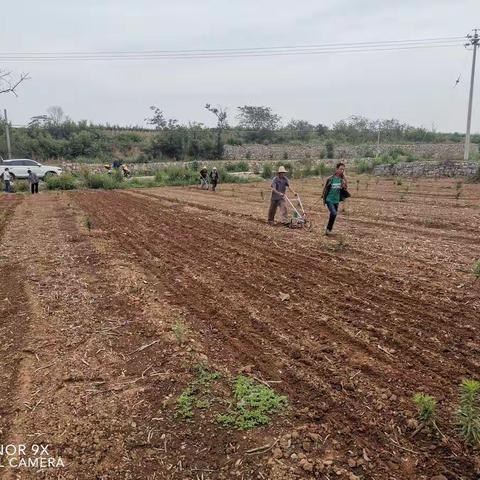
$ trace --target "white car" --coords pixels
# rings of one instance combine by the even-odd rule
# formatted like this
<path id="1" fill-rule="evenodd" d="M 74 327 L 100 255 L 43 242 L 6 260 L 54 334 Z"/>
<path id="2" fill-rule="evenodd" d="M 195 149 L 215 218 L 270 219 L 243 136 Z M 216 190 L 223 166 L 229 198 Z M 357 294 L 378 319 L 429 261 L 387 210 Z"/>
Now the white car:
<path id="1" fill-rule="evenodd" d="M 62 173 L 62 169 L 60 167 L 43 165 L 31 159 L 12 159 L 8 160 L 4 160 L 0 162 L 0 176 L 2 179 L 5 168 L 9 168 L 10 173 L 14 179 L 26 179 L 28 176 L 28 171 L 29 169 L 41 179 L 44 179 L 51 175 L 57 175 Z"/>

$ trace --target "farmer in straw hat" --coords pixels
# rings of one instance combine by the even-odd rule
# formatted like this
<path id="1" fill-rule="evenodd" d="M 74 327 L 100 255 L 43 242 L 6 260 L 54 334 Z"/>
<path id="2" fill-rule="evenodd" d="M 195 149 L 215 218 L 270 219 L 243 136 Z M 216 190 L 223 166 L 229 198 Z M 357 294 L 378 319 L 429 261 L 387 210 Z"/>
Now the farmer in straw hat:
<path id="1" fill-rule="evenodd" d="M 287 172 L 284 166 L 278 166 L 277 175 L 273 178 L 271 186 L 272 190 L 270 206 L 268 214 L 268 223 L 273 226 L 275 215 L 277 208 L 280 208 L 281 220 L 282 224 L 287 224 L 288 220 L 287 215 L 288 215 L 285 197 L 287 186 L 294 196 L 298 195 L 290 187 L 288 178 L 285 175 Z"/>

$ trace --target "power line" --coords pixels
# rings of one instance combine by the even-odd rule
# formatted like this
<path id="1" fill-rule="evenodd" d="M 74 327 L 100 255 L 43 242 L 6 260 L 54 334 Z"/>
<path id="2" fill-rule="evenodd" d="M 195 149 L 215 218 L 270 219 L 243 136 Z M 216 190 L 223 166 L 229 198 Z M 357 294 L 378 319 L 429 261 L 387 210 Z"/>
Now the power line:
<path id="1" fill-rule="evenodd" d="M 442 38 L 372 42 L 333 44 L 273 47 L 261 47 L 238 49 L 194 50 L 163 50 L 120 52 L 84 52 L 16 53 L 0 53 L 0 61 L 68 61 L 77 60 L 81 61 L 100 60 L 148 60 L 230 58 L 278 56 L 301 55 L 315 55 L 333 53 L 354 53 L 432 48 L 462 47 L 464 37 L 444 37 Z"/>
<path id="2" fill-rule="evenodd" d="M 251 51 L 284 49 L 313 48 L 335 47 L 350 46 L 397 44 L 412 43 L 426 43 L 461 40 L 465 37 L 458 36 L 454 37 L 439 37 L 408 40 L 395 40 L 387 41 L 365 42 L 335 43 L 314 44 L 304 45 L 261 47 L 232 48 L 218 49 L 194 49 L 172 50 L 156 50 L 134 51 L 79 51 L 75 52 L 71 51 L 57 52 L 6 52 L 2 55 L 63 55 L 118 54 L 140 54 L 157 53 L 166 54 L 189 53 L 203 52 L 203 53 L 226 52 Z"/>

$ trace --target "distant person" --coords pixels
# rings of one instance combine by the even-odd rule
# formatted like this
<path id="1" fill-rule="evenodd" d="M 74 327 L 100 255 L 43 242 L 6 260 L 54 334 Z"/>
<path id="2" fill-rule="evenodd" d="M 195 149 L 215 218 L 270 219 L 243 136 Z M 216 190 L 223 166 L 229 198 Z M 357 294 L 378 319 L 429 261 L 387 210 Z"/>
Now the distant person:
<path id="1" fill-rule="evenodd" d="M 218 171 L 216 167 L 213 167 L 211 172 L 210 173 L 210 180 L 212 188 L 212 191 L 215 192 L 219 179 L 219 175 Z"/>
<path id="2" fill-rule="evenodd" d="M 208 172 L 208 170 L 206 166 L 203 166 L 200 171 L 200 188 L 203 189 L 209 189 Z"/>
<path id="3" fill-rule="evenodd" d="M 38 176 L 29 169 L 27 170 L 28 176 L 28 182 L 30 183 L 31 189 L 31 193 L 33 194 L 38 193 L 39 180 Z"/>
<path id="4" fill-rule="evenodd" d="M 113 169 L 117 170 L 121 167 L 122 163 L 120 159 L 115 158 L 113 161 L 112 165 Z"/>
<path id="5" fill-rule="evenodd" d="M 272 191 L 270 205 L 268 213 L 268 222 L 270 225 L 274 225 L 274 220 L 277 208 L 280 208 L 281 223 L 285 225 L 288 224 L 288 214 L 285 197 L 286 189 L 289 188 L 292 194 L 296 196 L 296 194 L 290 187 L 288 178 L 285 175 L 287 172 L 284 166 L 280 166 L 277 171 L 277 175 L 273 178 L 271 186 Z"/>
<path id="6" fill-rule="evenodd" d="M 350 195 L 347 190 L 347 181 L 345 175 L 345 165 L 342 161 L 336 164 L 336 173 L 327 179 L 323 192 L 323 199 L 324 205 L 326 205 L 330 214 L 328 223 L 325 229 L 325 235 L 331 234 L 339 209 L 340 202 L 351 196 Z"/>
<path id="7" fill-rule="evenodd" d="M 122 165 L 122 172 L 124 177 L 127 178 L 131 176 L 131 172 L 127 165 Z"/>
<path id="8" fill-rule="evenodd" d="M 5 168 L 3 175 L 4 185 L 4 190 L 6 193 L 10 193 L 11 191 L 11 186 L 12 176 L 10 173 L 9 168 Z"/>

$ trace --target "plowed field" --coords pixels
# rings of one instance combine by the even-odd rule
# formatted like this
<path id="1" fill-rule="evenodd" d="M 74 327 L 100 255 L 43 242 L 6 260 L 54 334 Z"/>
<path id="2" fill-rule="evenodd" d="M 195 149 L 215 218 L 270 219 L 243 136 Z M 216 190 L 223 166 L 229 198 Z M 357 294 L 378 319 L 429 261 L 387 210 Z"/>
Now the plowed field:
<path id="1" fill-rule="evenodd" d="M 320 203 L 321 180 L 313 179 L 295 184 L 314 224 L 312 230 L 294 230 L 265 224 L 269 195 L 268 183 L 222 185 L 216 193 L 189 188 L 43 193 L 33 197 L 0 197 L 0 324 L 2 367 L 0 374 L 0 444 L 48 445 L 49 459 L 61 459 L 65 466 L 11 468 L 8 454 L 3 454 L 0 478 L 93 479 L 376 479 L 473 479 L 480 475 L 480 455 L 459 438 L 454 417 L 461 379 L 480 378 L 480 281 L 475 282 L 471 267 L 480 256 L 480 184 L 458 184 L 453 180 L 404 180 L 400 186 L 392 180 L 358 177 L 350 180 L 352 198 L 345 204 L 330 238 L 322 235 L 327 213 Z M 215 418 L 232 405 L 231 382 L 240 372 L 288 397 L 289 409 L 272 417 L 269 426 L 242 431 L 220 425 Z M 198 365 L 221 374 L 207 393 L 208 401 L 195 405 L 191 419 L 178 416 L 178 398 L 198 376 Z M 437 398 L 437 430 L 429 425 L 418 431 L 417 413 L 410 397 L 420 391 Z"/>

